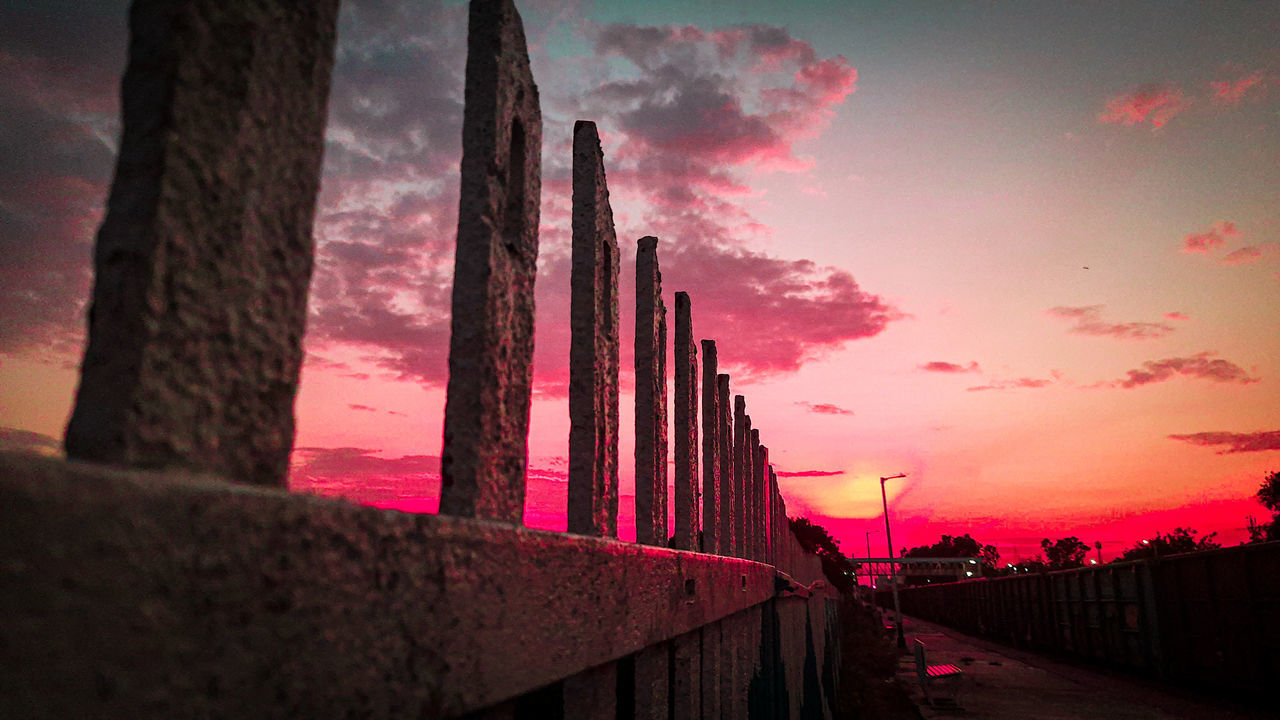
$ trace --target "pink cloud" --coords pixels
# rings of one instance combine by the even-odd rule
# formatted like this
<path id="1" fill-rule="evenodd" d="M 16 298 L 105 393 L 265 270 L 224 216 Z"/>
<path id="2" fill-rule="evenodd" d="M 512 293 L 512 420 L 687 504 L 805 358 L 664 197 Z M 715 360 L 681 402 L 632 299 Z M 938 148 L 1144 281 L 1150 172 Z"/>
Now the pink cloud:
<path id="1" fill-rule="evenodd" d="M 1154 128 L 1161 128 L 1170 120 L 1188 107 L 1192 101 L 1176 84 L 1168 83 L 1163 84 L 1154 83 L 1144 85 L 1116 96 L 1107 101 L 1106 107 L 1098 116 L 1098 120 L 1103 123 L 1116 123 L 1128 126 L 1150 122 Z"/>
<path id="2" fill-rule="evenodd" d="M 1204 432 L 1189 434 L 1180 434 L 1168 435 L 1170 439 L 1178 440 L 1201 446 L 1229 446 L 1225 449 L 1219 450 L 1217 454 L 1226 454 L 1275 450 L 1280 450 L 1280 430 L 1245 433 L 1219 432 Z"/>
<path id="3" fill-rule="evenodd" d="M 1190 316 L 1179 311 L 1173 311 L 1165 314 L 1164 317 L 1166 320 L 1178 322 L 1190 320 Z"/>
<path id="4" fill-rule="evenodd" d="M 1213 81 L 1209 83 L 1215 101 L 1228 105 L 1234 105 L 1240 103 L 1243 98 L 1252 88 L 1256 87 L 1260 90 L 1265 86 L 1263 72 L 1259 70 L 1251 74 L 1234 81 L 1227 80 Z"/>
<path id="5" fill-rule="evenodd" d="M 1238 232 L 1236 224 L 1230 221 L 1221 221 L 1214 224 L 1209 231 L 1190 234 L 1184 237 L 1182 252 L 1187 253 L 1207 253 L 1225 244 L 1227 238 L 1236 236 Z"/>
<path id="6" fill-rule="evenodd" d="M 1056 307 L 1046 311 L 1050 316 L 1075 322 L 1069 332 L 1094 336 L 1106 336 L 1124 339 L 1140 339 L 1159 338 L 1174 332 L 1175 328 L 1167 323 L 1139 322 L 1109 323 L 1101 320 L 1103 305 L 1074 307 Z"/>
<path id="7" fill-rule="evenodd" d="M 841 415 L 854 415 L 853 411 L 828 403 L 812 403 L 804 401 L 798 401 L 794 404 L 807 408 L 811 412 L 820 414 Z"/>
<path id="8" fill-rule="evenodd" d="M 806 470 L 802 471 L 788 472 L 776 471 L 777 476 L 782 477 L 826 477 L 843 475 L 845 471 Z"/>
<path id="9" fill-rule="evenodd" d="M 1237 249 L 1222 258 L 1221 263 L 1225 265 L 1231 265 L 1246 264 L 1255 262 L 1262 258 L 1263 254 L 1262 248 L 1257 246 L 1248 246 Z"/>
<path id="10" fill-rule="evenodd" d="M 918 367 L 922 370 L 931 372 L 952 373 L 980 372 L 979 364 L 974 360 L 965 365 L 943 361 L 932 361 Z"/>
<path id="11" fill-rule="evenodd" d="M 1018 379 L 994 382 L 986 385 L 969 387 L 965 390 L 972 392 L 998 390 L 1025 389 L 1037 389 L 1046 387 L 1054 383 L 1056 379 L 1048 379 L 1024 377 Z"/>
<path id="12" fill-rule="evenodd" d="M 1166 381 L 1178 376 L 1209 380 L 1222 383 L 1250 384 L 1259 382 L 1260 378 L 1251 376 L 1245 369 L 1225 359 L 1214 357 L 1217 353 L 1203 352 L 1189 357 L 1176 357 L 1144 362 L 1141 368 L 1128 370 L 1124 379 L 1099 384 L 1100 387 L 1112 387 L 1130 389 L 1144 385 Z"/>

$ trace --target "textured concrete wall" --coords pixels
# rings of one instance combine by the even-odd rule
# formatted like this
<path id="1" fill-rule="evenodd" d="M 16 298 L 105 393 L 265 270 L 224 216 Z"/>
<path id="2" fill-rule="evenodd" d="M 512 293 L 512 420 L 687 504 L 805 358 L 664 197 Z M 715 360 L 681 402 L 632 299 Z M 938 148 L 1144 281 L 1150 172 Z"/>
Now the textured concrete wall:
<path id="1" fill-rule="evenodd" d="M 775 592 L 774 568 L 757 563 L 444 516 L 411 515 L 195 477 L 173 477 L 0 453 L 0 649 L 0 717 L 448 717 L 495 704 L 683 635 L 765 601 Z"/>
<path id="2" fill-rule="evenodd" d="M 746 557 L 745 548 L 746 541 L 745 528 L 745 507 L 744 503 L 750 467 L 744 461 L 749 431 L 749 422 L 745 410 L 745 398 L 741 395 L 735 395 L 734 402 L 733 448 L 733 483 L 732 499 L 733 505 L 732 554 L 737 557 Z"/>
<path id="3" fill-rule="evenodd" d="M 619 364 L 618 249 L 599 138 L 594 122 L 579 121 L 575 124 L 573 142 L 573 187 L 569 409 L 570 421 L 568 483 L 568 530 L 573 533 L 611 537 L 617 536 L 618 484 L 618 376 Z"/>
<path id="4" fill-rule="evenodd" d="M 301 361 L 308 289 L 313 263 L 312 223 L 319 181 L 338 1 L 287 4 L 258 0 L 230 4 L 208 0 L 167 2 L 136 2 L 130 17 L 129 62 L 122 83 L 123 130 L 113 185 L 95 247 L 95 278 L 81 381 L 66 436 L 66 451 L 73 457 L 141 468 L 177 467 L 218 473 L 245 482 L 284 486 L 294 434 L 293 407 Z"/>
<path id="5" fill-rule="evenodd" d="M 698 363 L 693 334 L 690 299 L 687 293 L 678 291 L 675 295 L 674 380 L 673 418 L 674 422 L 674 541 L 673 548 L 698 551 L 699 514 L 698 493 L 698 404 L 697 383 Z"/>
<path id="6" fill-rule="evenodd" d="M 453 289 L 449 375 L 443 435 L 441 512 L 465 517 L 478 516 L 519 524 L 523 517 L 533 342 L 534 294 L 538 241 L 542 131 L 538 91 L 530 71 L 522 22 L 511 0 L 473 0 L 470 6 L 459 213 Z"/>

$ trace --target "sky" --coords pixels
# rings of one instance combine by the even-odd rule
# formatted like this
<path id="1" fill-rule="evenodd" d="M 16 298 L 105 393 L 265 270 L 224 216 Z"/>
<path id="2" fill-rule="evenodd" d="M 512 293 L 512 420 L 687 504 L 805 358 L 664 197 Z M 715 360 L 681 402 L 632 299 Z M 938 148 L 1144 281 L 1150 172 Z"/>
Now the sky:
<path id="1" fill-rule="evenodd" d="M 634 540 L 633 334 L 636 240 L 657 235 L 667 307 L 678 290 L 691 294 L 695 338 L 716 339 L 720 363 L 767 445 L 790 511 L 825 526 L 851 555 L 885 553 L 879 476 L 908 474 L 886 484 L 895 551 L 968 532 L 1010 561 L 1034 555 L 1041 539 L 1075 535 L 1113 557 L 1144 537 L 1185 525 L 1231 545 L 1244 539 L 1247 518 L 1267 516 L 1253 494 L 1280 457 L 1280 5 L 1274 3 L 550 2 L 519 2 L 543 112 L 542 217 L 526 525 L 563 531 L 567 488 L 571 132 L 578 118 L 598 123 L 622 257 L 620 537 Z M 343 2 L 315 227 L 317 243 L 290 489 L 407 511 L 435 512 L 437 502 L 466 54 L 466 4 L 387 0 Z M 0 435 L 7 445 L 56 454 L 72 404 L 83 343 L 93 241 L 113 171 L 127 34 L 124 0 L 0 3 Z"/>

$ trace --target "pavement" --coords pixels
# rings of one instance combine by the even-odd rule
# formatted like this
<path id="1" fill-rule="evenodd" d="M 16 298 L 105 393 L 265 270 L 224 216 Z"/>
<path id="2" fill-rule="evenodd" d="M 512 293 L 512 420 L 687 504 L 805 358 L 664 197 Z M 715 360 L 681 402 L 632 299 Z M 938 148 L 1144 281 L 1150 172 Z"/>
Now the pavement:
<path id="1" fill-rule="evenodd" d="M 1252 720 L 1256 718 L 1276 718 L 1280 715 L 1184 692 L 1176 688 L 1133 676 L 1061 661 L 968 636 L 944 627 L 908 617 L 904 625 L 909 650 L 900 658 L 897 680 L 925 718 L 978 718 L 998 720 L 1066 720 L 1103 718 L 1107 720 Z M 957 699 L 950 703 L 943 682 L 932 683 L 929 690 L 936 703 L 927 703 L 916 674 L 912 642 L 916 637 L 925 643 L 928 665 L 953 664 L 964 670 Z"/>

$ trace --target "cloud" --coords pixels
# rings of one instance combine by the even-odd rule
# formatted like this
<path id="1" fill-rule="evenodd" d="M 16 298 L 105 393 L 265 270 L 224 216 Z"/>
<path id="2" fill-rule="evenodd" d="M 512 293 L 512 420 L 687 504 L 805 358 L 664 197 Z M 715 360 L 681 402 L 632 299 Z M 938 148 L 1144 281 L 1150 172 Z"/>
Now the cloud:
<path id="1" fill-rule="evenodd" d="M 794 404 L 807 408 L 811 412 L 820 414 L 841 415 L 854 415 L 853 411 L 827 403 L 812 403 L 804 401 L 798 401 Z"/>
<path id="2" fill-rule="evenodd" d="M 979 364 L 974 360 L 965 365 L 943 361 L 932 361 L 919 366 L 920 369 L 929 372 L 952 373 L 980 372 Z"/>
<path id="3" fill-rule="evenodd" d="M 1264 78 L 1262 70 L 1258 70 L 1251 74 L 1234 81 L 1228 80 L 1211 81 L 1209 84 L 1214 100 L 1224 105 L 1235 105 L 1240 103 L 1243 98 L 1251 89 L 1256 87 L 1260 90 L 1265 87 Z"/>
<path id="4" fill-rule="evenodd" d="M 998 381 L 985 385 L 969 387 L 965 390 L 972 392 L 1000 390 L 1023 389 L 1036 389 L 1046 387 L 1054 383 L 1059 378 L 1055 377 L 1050 379 L 1024 377 L 1012 380 Z"/>
<path id="5" fill-rule="evenodd" d="M 1161 128 L 1170 120 L 1188 107 L 1192 102 L 1175 83 L 1152 83 L 1143 85 L 1109 99 L 1104 110 L 1098 114 L 1098 122 L 1122 124 L 1128 126 L 1139 125 L 1149 121 L 1154 128 Z"/>
<path id="6" fill-rule="evenodd" d="M 1271 450 L 1280 450 L 1280 430 L 1245 433 L 1219 432 L 1204 432 L 1189 434 L 1179 434 L 1169 435 L 1168 438 L 1202 446 L 1217 446 L 1224 445 L 1228 447 L 1217 452 L 1217 454 L 1227 454 L 1247 452 L 1257 452 Z"/>
<path id="7" fill-rule="evenodd" d="M 440 485 L 440 460 L 438 456 L 410 455 L 388 458 L 381 457 L 375 449 L 348 447 L 326 448 L 302 447 L 294 449 L 289 484 L 290 491 L 345 498 L 360 504 L 385 505 L 401 498 L 438 497 Z"/>
<path id="8" fill-rule="evenodd" d="M 1203 352 L 1189 357 L 1176 357 L 1144 362 L 1141 368 L 1128 370 L 1125 378 L 1099 384 L 1100 387 L 1113 387 L 1130 389 L 1144 385 L 1166 381 L 1178 376 L 1224 383 L 1249 384 L 1259 382 L 1260 378 L 1250 376 L 1245 369 L 1227 360 L 1215 357 L 1216 353 L 1210 352 Z"/>
<path id="9" fill-rule="evenodd" d="M 12 452 L 33 453 L 53 457 L 62 455 L 63 451 L 61 440 L 36 432 L 5 427 L 0 427 L 0 449 Z"/>
<path id="10" fill-rule="evenodd" d="M 776 475 L 780 477 L 826 477 L 844 475 L 844 471 L 807 470 L 801 471 L 789 472 L 777 471 Z"/>
<path id="11" fill-rule="evenodd" d="M 1052 317 L 1073 321 L 1070 332 L 1094 336 L 1106 336 L 1124 339 L 1144 339 L 1164 337 L 1177 329 L 1167 323 L 1143 322 L 1109 323 L 1101 321 L 1102 305 L 1089 306 L 1071 307 L 1059 306 L 1045 311 Z"/>
<path id="12" fill-rule="evenodd" d="M 1258 246 L 1247 246 L 1238 249 L 1230 253 L 1221 259 L 1221 264 L 1226 265 L 1231 265 L 1246 264 L 1254 262 L 1262 258 L 1263 254 L 1262 248 Z"/>
<path id="13" fill-rule="evenodd" d="M 1190 320 L 1190 316 L 1179 311 L 1173 311 L 1165 314 L 1164 317 L 1166 320 L 1178 322 Z"/>
<path id="14" fill-rule="evenodd" d="M 1225 244 L 1227 238 L 1236 236 L 1238 232 L 1236 224 L 1230 221 L 1222 221 L 1214 224 L 1210 230 L 1204 232 L 1190 234 L 1184 237 L 1182 252 L 1187 253 L 1208 253 Z"/>

